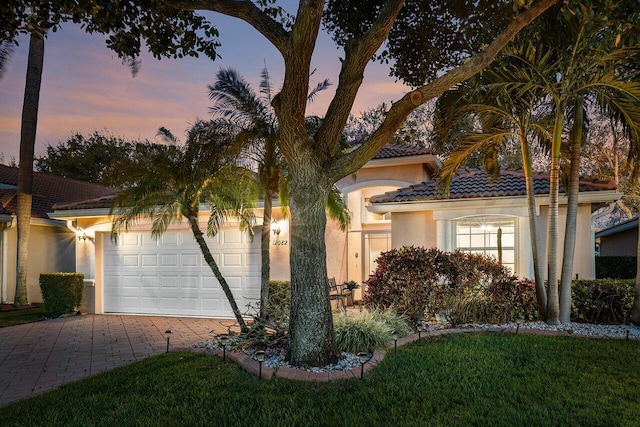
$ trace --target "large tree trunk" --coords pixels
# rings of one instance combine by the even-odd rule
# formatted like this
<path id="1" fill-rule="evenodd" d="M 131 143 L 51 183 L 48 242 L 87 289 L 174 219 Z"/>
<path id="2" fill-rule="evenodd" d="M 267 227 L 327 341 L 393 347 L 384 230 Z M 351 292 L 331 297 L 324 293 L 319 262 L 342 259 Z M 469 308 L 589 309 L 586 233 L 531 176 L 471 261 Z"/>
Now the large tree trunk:
<path id="1" fill-rule="evenodd" d="M 527 143 L 525 136 L 521 136 L 520 140 L 526 186 L 527 202 L 528 211 L 534 273 L 539 319 L 546 319 L 547 299 L 547 295 L 541 271 L 540 260 L 540 242 L 538 220 L 536 209 L 536 201 L 533 177 L 533 170 L 529 145 Z"/>
<path id="2" fill-rule="evenodd" d="M 194 237 L 200 248 L 204 258 L 221 286 L 230 305 L 242 332 L 249 331 L 235 300 L 234 296 L 225 279 L 221 273 L 208 247 L 198 223 L 197 215 L 195 216 L 190 216 L 187 218 L 191 228 Z"/>
<path id="3" fill-rule="evenodd" d="M 316 168 L 311 168 L 304 176 L 296 176 L 291 180 L 292 188 L 290 198 L 291 220 L 291 302 L 288 359 L 292 364 L 300 366 L 323 366 L 331 362 L 338 354 L 333 327 L 333 322 L 327 280 L 325 239 L 326 215 L 325 207 L 330 186 L 321 184 L 318 179 L 319 175 L 311 172 Z"/>
<path id="4" fill-rule="evenodd" d="M 273 195 L 270 191 L 266 191 L 264 197 L 264 205 L 263 222 L 261 230 L 261 282 L 260 305 L 260 311 L 259 315 L 261 320 L 265 322 L 267 315 L 266 311 L 268 302 L 269 294 L 270 266 L 270 238 L 272 215 L 272 199 Z"/>
<path id="5" fill-rule="evenodd" d="M 36 134 L 40 91 L 42 76 L 44 49 L 44 36 L 35 30 L 31 32 L 22 116 L 19 165 L 17 203 L 17 268 L 16 287 L 14 303 L 16 307 L 28 305 L 27 280 L 28 250 L 32 200 L 34 150 Z"/>
<path id="6" fill-rule="evenodd" d="M 569 184 L 567 190 L 568 202 L 564 241 L 564 246 L 560 294 L 560 323 L 570 323 L 571 307 L 571 290 L 573 275 L 573 270 L 576 236 L 579 188 L 580 170 L 580 162 L 583 132 L 584 106 L 582 97 L 577 97 L 576 102 L 571 140 L 571 150 Z"/>
<path id="7" fill-rule="evenodd" d="M 561 111 L 556 115 L 552 147 L 550 174 L 550 190 L 549 194 L 550 204 L 549 208 L 547 253 L 548 271 L 548 294 L 547 303 L 546 322 L 553 325 L 560 323 L 559 318 L 558 270 L 557 265 L 558 225 L 560 162 L 560 153 L 562 133 L 564 122 L 564 116 Z"/>

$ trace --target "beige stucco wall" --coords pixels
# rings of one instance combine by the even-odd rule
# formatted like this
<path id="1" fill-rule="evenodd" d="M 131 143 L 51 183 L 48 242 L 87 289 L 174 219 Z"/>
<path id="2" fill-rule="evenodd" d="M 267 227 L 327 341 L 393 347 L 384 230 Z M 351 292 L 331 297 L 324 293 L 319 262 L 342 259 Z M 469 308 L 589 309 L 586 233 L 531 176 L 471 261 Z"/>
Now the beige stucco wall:
<path id="1" fill-rule="evenodd" d="M 392 213 L 392 244 L 394 248 L 399 248 L 403 246 L 421 246 L 426 248 L 437 247 L 437 228 L 432 211 L 423 211 L 419 212 Z"/>
<path id="2" fill-rule="evenodd" d="M 29 303 L 43 302 L 39 284 L 39 277 L 41 273 L 61 272 L 75 272 L 75 235 L 65 227 L 58 226 L 32 225 L 30 230 L 29 243 L 29 257 L 27 275 L 27 288 Z M 5 257 L 2 261 L 5 268 L 3 282 L 3 302 L 14 302 L 16 279 L 17 231 L 15 227 L 5 231 Z"/>
<path id="3" fill-rule="evenodd" d="M 454 220 L 474 215 L 503 215 L 512 216 L 516 222 L 516 274 L 521 277 L 534 278 L 533 265 L 531 247 L 531 238 L 526 208 L 517 206 L 496 208 L 488 208 L 459 209 L 435 213 L 427 210 L 412 212 L 396 212 L 392 214 L 392 245 L 396 248 L 408 245 L 428 247 L 437 247 L 448 252 L 455 248 L 454 237 Z M 595 276 L 594 258 L 593 231 L 591 225 L 591 209 L 589 204 L 579 205 L 577 221 L 579 225 L 577 229 L 573 272 L 572 277 L 577 274 L 582 278 L 591 278 Z M 540 206 L 538 219 L 542 258 L 541 263 L 543 277 L 547 277 L 547 246 L 548 206 Z M 563 255 L 564 236 L 566 217 L 566 206 L 560 206 L 558 232 L 560 237 L 558 244 L 559 252 L 557 257 L 558 273 L 560 275 Z"/>
<path id="4" fill-rule="evenodd" d="M 578 274 L 580 278 L 590 279 L 595 277 L 595 262 L 594 257 L 595 247 L 593 237 L 593 232 L 591 218 L 591 207 L 587 204 L 581 204 L 578 208 L 576 241 L 572 277 Z M 549 206 L 541 206 L 539 227 L 541 246 L 541 252 L 543 255 L 543 261 L 541 264 L 543 276 L 546 278 L 548 274 L 548 223 Z M 562 268 L 564 237 L 566 226 L 566 217 L 567 211 L 566 206 L 559 206 L 558 225 L 558 234 L 559 238 L 557 243 L 558 251 L 556 259 L 558 275 L 559 280 Z"/>

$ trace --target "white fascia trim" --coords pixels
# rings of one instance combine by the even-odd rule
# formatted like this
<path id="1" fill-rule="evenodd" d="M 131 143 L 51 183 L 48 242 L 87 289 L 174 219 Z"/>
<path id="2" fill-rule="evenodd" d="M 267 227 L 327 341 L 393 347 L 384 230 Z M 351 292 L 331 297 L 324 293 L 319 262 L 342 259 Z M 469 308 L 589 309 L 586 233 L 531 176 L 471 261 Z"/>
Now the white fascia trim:
<path id="1" fill-rule="evenodd" d="M 363 169 L 367 168 L 387 166 L 399 166 L 404 165 L 419 164 L 430 163 L 437 164 L 437 159 L 434 155 L 430 154 L 424 154 L 422 155 L 410 156 L 379 159 L 373 159 L 369 161 L 362 167 Z"/>
<path id="2" fill-rule="evenodd" d="M 64 210 L 55 211 L 47 214 L 51 218 L 61 220 L 73 220 L 79 218 L 90 218 L 105 217 L 109 217 L 110 209 L 106 208 L 99 208 L 95 209 L 86 209 Z"/>
<path id="3" fill-rule="evenodd" d="M 402 212 L 410 212 L 428 210 L 456 210 L 466 208 L 470 209 L 475 208 L 485 208 L 489 207 L 493 208 L 502 207 L 508 208 L 526 206 L 526 196 L 518 196 L 516 197 L 493 197 L 469 199 L 453 199 L 411 202 L 402 203 L 398 202 L 376 203 L 367 207 L 368 210 L 375 213 Z M 613 190 L 602 191 L 584 192 L 579 195 L 578 202 L 583 204 L 588 203 L 594 203 L 611 202 L 617 200 L 622 197 L 622 193 L 619 193 Z M 549 195 L 536 196 L 536 206 L 549 205 Z M 567 197 L 563 195 L 559 197 L 559 204 L 567 205 Z"/>
<path id="4" fill-rule="evenodd" d="M 30 223 L 32 225 L 40 226 L 55 227 L 62 227 L 66 228 L 66 222 L 64 221 L 50 219 L 36 218 L 31 218 Z"/>

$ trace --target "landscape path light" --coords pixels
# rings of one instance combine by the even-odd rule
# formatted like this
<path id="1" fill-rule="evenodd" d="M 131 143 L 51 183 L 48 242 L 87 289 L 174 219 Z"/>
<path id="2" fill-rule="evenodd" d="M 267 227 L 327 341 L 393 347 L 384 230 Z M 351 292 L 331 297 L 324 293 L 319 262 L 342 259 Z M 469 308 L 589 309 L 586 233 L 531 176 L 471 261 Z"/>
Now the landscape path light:
<path id="1" fill-rule="evenodd" d="M 419 341 L 421 338 L 421 333 L 425 330 L 425 326 L 424 321 L 421 320 L 417 325 L 418 334 L 419 336 Z"/>
<path id="2" fill-rule="evenodd" d="M 257 361 L 259 362 L 259 380 L 263 379 L 262 378 L 262 365 L 264 361 L 265 356 L 265 352 L 262 350 L 260 350 L 255 353 Z"/>
<path id="3" fill-rule="evenodd" d="M 222 335 L 219 337 L 219 341 L 223 348 L 223 363 L 226 363 L 226 349 L 229 337 L 227 336 L 229 335 Z"/>
<path id="4" fill-rule="evenodd" d="M 165 331 L 166 341 L 166 353 L 170 352 L 169 351 L 170 339 L 172 333 L 173 332 L 169 329 Z"/>
<path id="5" fill-rule="evenodd" d="M 363 379 L 364 371 L 364 365 L 370 360 L 372 355 L 369 353 L 364 352 L 360 352 L 355 356 L 357 356 L 359 361 L 361 365 L 361 379 Z"/>
<path id="6" fill-rule="evenodd" d="M 394 340 L 394 356 L 397 352 L 397 342 L 399 338 L 399 333 L 396 331 L 394 331 L 392 335 Z"/>

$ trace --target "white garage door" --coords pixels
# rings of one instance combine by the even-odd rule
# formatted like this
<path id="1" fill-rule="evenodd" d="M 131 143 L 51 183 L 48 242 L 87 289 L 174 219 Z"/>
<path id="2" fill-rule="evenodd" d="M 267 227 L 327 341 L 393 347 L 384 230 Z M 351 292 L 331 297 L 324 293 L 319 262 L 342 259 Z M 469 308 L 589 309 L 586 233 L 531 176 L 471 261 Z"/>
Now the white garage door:
<path id="1" fill-rule="evenodd" d="M 167 232 L 156 240 L 152 238 L 149 232 L 134 232 L 122 233 L 115 245 L 106 234 L 103 240 L 104 312 L 190 316 L 233 317 L 230 306 L 217 280 L 206 263 L 190 230 Z M 223 229 L 213 238 L 206 239 L 213 256 L 232 291 L 241 311 L 245 312 L 247 303 L 256 304 L 260 293 L 260 240 L 257 236 L 252 243 L 247 234 L 234 229 Z"/>

